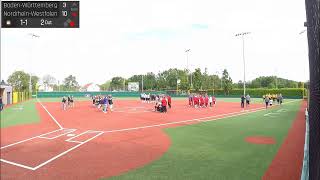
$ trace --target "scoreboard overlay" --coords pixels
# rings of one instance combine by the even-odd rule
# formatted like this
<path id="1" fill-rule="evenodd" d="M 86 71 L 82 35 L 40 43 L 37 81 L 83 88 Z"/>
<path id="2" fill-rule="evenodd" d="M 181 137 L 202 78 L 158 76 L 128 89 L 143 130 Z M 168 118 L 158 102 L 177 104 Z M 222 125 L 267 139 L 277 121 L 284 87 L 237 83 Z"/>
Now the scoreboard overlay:
<path id="1" fill-rule="evenodd" d="M 79 28 L 80 26 L 79 11 L 80 13 L 80 5 L 79 1 L 1 1 L 1 27 L 4 28 Z"/>

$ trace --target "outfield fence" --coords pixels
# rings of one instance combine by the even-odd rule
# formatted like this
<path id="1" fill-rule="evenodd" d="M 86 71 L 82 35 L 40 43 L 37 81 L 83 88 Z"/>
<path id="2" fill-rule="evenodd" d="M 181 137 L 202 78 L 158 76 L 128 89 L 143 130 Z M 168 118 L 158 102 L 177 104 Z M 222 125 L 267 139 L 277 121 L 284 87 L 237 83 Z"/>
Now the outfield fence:
<path id="1" fill-rule="evenodd" d="M 34 97 L 44 98 L 57 97 L 69 96 L 78 97 L 82 97 L 98 95 L 107 95 L 109 94 L 115 97 L 139 97 L 142 92 L 116 91 L 118 92 L 112 91 L 89 92 L 62 91 L 58 92 L 38 92 L 33 94 Z M 268 94 L 273 94 L 282 93 L 283 97 L 289 99 L 303 99 L 303 89 L 281 89 L 277 90 L 255 89 L 257 90 L 248 89 L 247 92 L 253 98 L 262 98 L 263 95 Z M 202 91 L 201 92 L 209 95 L 213 95 L 217 97 L 234 98 L 239 98 L 242 94 L 244 90 L 236 89 L 232 90 L 227 96 L 222 89 L 217 89 L 213 90 Z M 157 94 L 168 94 L 173 97 L 187 97 L 189 93 L 195 93 L 200 91 L 190 90 L 189 92 L 184 91 L 168 90 L 161 91 L 144 91 L 144 93 Z"/>
<path id="2" fill-rule="evenodd" d="M 88 97 L 98 95 L 111 95 L 115 97 L 139 97 L 141 93 L 142 92 L 112 92 L 108 91 L 92 92 L 81 92 L 62 91 L 58 92 L 37 92 L 37 94 L 35 94 L 38 98 L 42 98 L 59 97 L 67 96 L 80 97 Z M 167 92 L 159 91 L 146 91 L 143 93 L 158 94 L 163 94 Z"/>
<path id="3" fill-rule="evenodd" d="M 14 104 L 27 100 L 31 98 L 31 93 L 27 92 L 13 92 L 12 95 L 12 103 Z"/>

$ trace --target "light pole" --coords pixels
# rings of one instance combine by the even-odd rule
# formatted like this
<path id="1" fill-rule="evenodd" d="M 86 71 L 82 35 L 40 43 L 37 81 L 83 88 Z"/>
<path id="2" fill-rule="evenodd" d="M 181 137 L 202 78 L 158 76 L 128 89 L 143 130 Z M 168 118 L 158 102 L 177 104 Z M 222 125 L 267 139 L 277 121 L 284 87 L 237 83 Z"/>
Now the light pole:
<path id="1" fill-rule="evenodd" d="M 176 69 L 176 79 L 177 77 L 176 82 L 177 80 L 176 89 L 176 95 L 178 92 L 179 86 L 178 88 L 180 81 L 178 73 L 178 69 Z"/>
<path id="2" fill-rule="evenodd" d="M 32 97 L 32 71 L 31 73 L 32 69 L 31 71 L 32 67 L 32 52 L 31 55 L 30 62 L 31 66 L 30 70 L 29 85 L 29 91 L 31 94 Z M 40 38 L 40 36 L 32 33 L 29 33 L 28 36 L 29 36 L 33 39 L 34 38 Z"/>
<path id="3" fill-rule="evenodd" d="M 191 50 L 192 49 L 189 49 L 185 50 L 185 52 L 187 56 L 187 69 L 189 73 L 189 53 Z M 190 81 L 191 85 L 191 89 L 193 87 L 192 78 L 192 72 L 191 74 Z"/>
<path id="4" fill-rule="evenodd" d="M 277 90 L 278 88 L 278 82 L 277 71 L 277 67 L 275 70 L 275 84 Z"/>
<path id="5" fill-rule="evenodd" d="M 302 82 L 303 88 L 303 96 L 306 94 L 305 89 L 305 84 L 306 83 Z M 307 32 L 307 29 L 302 30 L 299 34 L 300 35 L 305 34 L 303 33 Z M 305 70 L 305 69 L 304 68 L 304 70 Z"/>
<path id="6" fill-rule="evenodd" d="M 243 55 L 243 67 L 244 71 L 243 84 L 244 89 L 243 93 L 244 97 L 246 93 L 246 88 L 245 84 L 246 82 L 246 78 L 245 73 L 246 75 L 245 59 L 245 47 L 244 40 L 244 36 L 250 34 L 250 32 L 241 32 L 243 33 L 239 33 L 234 36 L 238 37 L 236 36 L 241 36 L 242 40 L 242 49 L 243 53 L 242 51 Z"/>
<path id="7" fill-rule="evenodd" d="M 141 85 L 142 84 L 141 90 L 143 93 L 143 84 L 144 86 L 143 81 L 143 74 L 141 75 L 142 77 L 142 81 Z"/>

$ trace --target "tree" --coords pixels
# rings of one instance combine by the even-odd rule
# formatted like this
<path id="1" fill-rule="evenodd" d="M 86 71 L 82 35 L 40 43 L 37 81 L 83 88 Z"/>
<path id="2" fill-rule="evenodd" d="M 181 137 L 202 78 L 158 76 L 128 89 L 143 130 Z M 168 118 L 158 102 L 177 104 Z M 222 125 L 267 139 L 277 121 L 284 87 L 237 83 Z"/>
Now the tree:
<path id="1" fill-rule="evenodd" d="M 51 87 L 55 86 L 53 85 L 56 84 L 56 79 L 52 76 L 48 74 L 44 76 L 43 75 L 42 81 L 44 86 L 47 87 L 51 86 Z"/>
<path id="2" fill-rule="evenodd" d="M 200 90 L 201 88 L 202 90 L 202 78 L 203 80 L 201 70 L 200 68 L 197 68 L 193 74 L 193 86 L 196 91 Z"/>
<path id="3" fill-rule="evenodd" d="M 158 90 L 166 89 L 168 86 L 168 82 L 167 80 L 168 72 L 166 71 L 162 72 L 159 72 L 156 77 L 156 85 Z"/>
<path id="4" fill-rule="evenodd" d="M 178 73 L 177 80 L 179 79 L 180 80 L 180 84 L 178 84 L 178 88 L 181 90 L 186 90 L 184 91 L 188 90 L 189 85 L 188 82 L 188 71 L 186 70 L 181 70 L 177 69 L 177 75 Z"/>
<path id="5" fill-rule="evenodd" d="M 15 71 L 9 76 L 7 82 L 12 86 L 13 86 L 14 91 L 29 91 L 29 89 L 30 75 L 26 73 L 23 71 Z M 32 76 L 31 78 L 32 90 L 34 91 L 36 90 L 36 86 L 38 82 L 39 78 L 36 76 Z"/>
<path id="6" fill-rule="evenodd" d="M 212 87 L 212 82 L 209 75 L 207 71 L 207 68 L 205 68 L 205 70 L 203 74 L 202 75 L 201 82 L 202 80 L 201 88 L 199 89 L 209 90 L 207 89 L 212 89 L 213 85 Z"/>
<path id="7" fill-rule="evenodd" d="M 39 81 L 39 77 L 34 75 L 32 76 L 31 77 L 32 91 L 32 92 L 36 92 L 38 89 L 37 85 Z"/>
<path id="8" fill-rule="evenodd" d="M 155 89 L 156 87 L 156 78 L 154 73 L 150 72 L 145 75 L 144 76 L 143 81 L 144 89 L 151 90 Z"/>
<path id="9" fill-rule="evenodd" d="M 243 81 L 241 80 L 240 79 L 236 85 L 236 88 L 242 89 L 243 87 Z M 246 87 L 247 87 L 247 86 L 246 85 Z"/>
<path id="10" fill-rule="evenodd" d="M 226 94 L 227 96 L 232 88 L 232 80 L 230 76 L 229 75 L 228 71 L 225 69 L 224 68 L 222 78 L 223 84 L 223 88 L 225 96 Z"/>
<path id="11" fill-rule="evenodd" d="M 124 91 L 125 83 L 125 79 L 121 77 L 117 76 L 119 77 L 113 77 L 110 83 L 110 88 L 113 90 L 118 90 L 123 89 Z"/>
<path id="12" fill-rule="evenodd" d="M 111 81 L 109 80 L 104 83 L 100 85 L 99 85 L 101 90 L 104 91 L 108 91 L 110 88 Z"/>
<path id="13" fill-rule="evenodd" d="M 48 74 L 44 76 L 43 76 L 42 80 L 44 85 L 46 85 L 47 86 L 56 84 L 56 79 L 52 76 Z"/>
<path id="14" fill-rule="evenodd" d="M 298 82 L 286 79 L 281 78 L 274 76 L 263 76 L 253 79 L 250 84 L 249 83 L 250 88 L 276 88 L 274 87 L 281 88 L 292 88 L 299 87 L 299 86 Z"/>
<path id="15" fill-rule="evenodd" d="M 63 84 L 65 90 L 70 91 L 77 91 L 79 87 L 79 85 L 77 81 L 76 82 L 76 78 L 77 77 L 70 75 L 64 79 Z"/>
<path id="16" fill-rule="evenodd" d="M 131 76 L 130 78 L 128 78 L 127 82 L 139 82 L 139 89 L 143 88 L 141 87 L 142 85 L 142 75 L 135 75 Z"/>

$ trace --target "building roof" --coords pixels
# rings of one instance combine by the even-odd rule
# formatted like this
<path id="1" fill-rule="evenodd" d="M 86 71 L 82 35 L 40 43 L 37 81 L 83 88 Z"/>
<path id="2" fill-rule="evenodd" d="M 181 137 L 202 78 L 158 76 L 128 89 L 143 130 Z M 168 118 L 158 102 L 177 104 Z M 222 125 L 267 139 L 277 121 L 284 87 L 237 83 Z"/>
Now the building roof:
<path id="1" fill-rule="evenodd" d="M 93 85 L 97 86 L 98 85 L 93 83 L 90 83 L 86 84 L 82 87 L 85 89 L 86 89 L 90 86 Z"/>
<path id="2" fill-rule="evenodd" d="M 3 79 L 0 83 L 0 85 L 6 86 L 10 86 L 9 85 L 8 83 L 7 85 Z"/>

